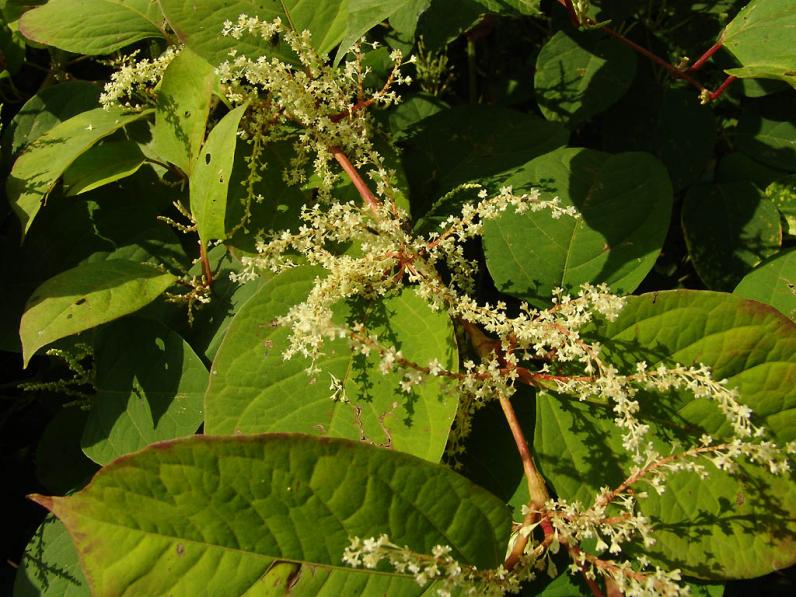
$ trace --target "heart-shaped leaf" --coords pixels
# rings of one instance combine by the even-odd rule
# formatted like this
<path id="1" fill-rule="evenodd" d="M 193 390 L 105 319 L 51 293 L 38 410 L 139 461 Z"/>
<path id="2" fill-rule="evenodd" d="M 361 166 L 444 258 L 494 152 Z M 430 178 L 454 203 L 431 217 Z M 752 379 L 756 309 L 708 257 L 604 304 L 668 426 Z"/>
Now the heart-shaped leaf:
<path id="1" fill-rule="evenodd" d="M 309 433 L 356 439 L 360 437 L 435 461 L 442 456 L 458 402 L 440 378 L 415 386 L 409 394 L 400 393 L 401 376 L 397 373 L 385 374 L 379 369 L 380 357 L 353 355 L 346 340 L 329 341 L 316 365 L 321 371 L 309 377 L 306 370 L 310 363 L 299 356 L 285 362 L 281 355 L 288 345 L 289 329 L 273 327 L 272 322 L 307 297 L 315 278 L 323 273 L 321 269 L 303 267 L 287 271 L 265 284 L 239 311 L 230 325 L 211 368 L 211 378 L 205 400 L 205 431 L 215 434 L 285 431 Z M 432 311 L 411 289 L 366 307 L 356 314 L 356 319 L 400 350 L 404 357 L 425 366 L 435 358 L 444 368 L 455 369 L 458 361 L 451 322 L 446 314 Z M 331 384 L 335 378 L 341 383 L 348 401 L 333 401 Z M 352 309 L 341 306 L 339 316 L 342 320 L 352 315 Z"/>
<path id="2" fill-rule="evenodd" d="M 276 577 L 285 584 L 270 589 L 283 594 L 298 581 L 297 594 L 313 594 L 303 588 L 323 581 L 348 588 L 339 594 L 419 594 L 423 592 L 413 577 L 390 572 L 345 569 L 341 555 L 352 537 L 376 537 L 386 532 L 395 543 L 426 554 L 437 544 L 449 545 L 456 560 L 483 568 L 495 568 L 502 560 L 512 521 L 502 501 L 447 468 L 405 454 L 345 440 L 319 439 L 300 435 L 274 434 L 232 437 L 196 437 L 157 444 L 106 466 L 83 491 L 68 497 L 31 496 L 62 519 L 74 540 L 94 594 L 155 594 L 164 592 L 241 595 L 258 587 L 263 592 Z"/>
<path id="3" fill-rule="evenodd" d="M 575 291 L 584 282 L 605 282 L 618 293 L 630 292 L 636 288 L 653 266 L 665 238 L 671 213 L 672 191 L 666 170 L 658 160 L 648 154 L 638 152 L 613 155 L 586 149 L 564 148 L 532 160 L 499 184 L 511 185 L 517 194 L 538 187 L 544 199 L 558 197 L 562 205 L 576 207 L 580 215 L 578 219 L 566 216 L 556 219 L 547 211 L 518 215 L 510 210 L 496 220 L 487 222 L 484 229 L 484 248 L 488 267 L 499 290 L 541 306 L 547 305 L 556 286 Z"/>
<path id="4" fill-rule="evenodd" d="M 628 374 L 636 361 L 709 365 L 716 379 L 725 379 L 740 392 L 740 401 L 753 409 L 757 422 L 766 425 L 781 446 L 796 437 L 796 324 L 769 307 L 726 294 L 695 291 L 670 291 L 631 297 L 615 322 L 597 326 L 583 336 L 603 343 L 603 357 Z M 794 564 L 793 538 L 796 532 L 796 486 L 790 478 L 774 477 L 759 467 L 745 466 L 735 478 L 708 465 L 710 476 L 705 482 L 688 470 L 671 474 L 661 496 L 650 490 L 649 497 L 640 500 L 641 511 L 654 522 L 656 545 L 643 551 L 669 568 L 680 568 L 684 573 L 705 579 L 749 578 Z M 615 487 L 629 475 L 631 466 L 611 409 L 542 393 L 537 401 L 537 419 L 534 444 L 543 474 L 549 479 L 559 497 L 590 504 L 601 486 Z M 641 407 L 640 418 L 651 427 L 651 436 L 660 454 L 696 445 L 704 432 L 719 437 L 729 426 L 711 401 L 695 399 L 686 391 L 663 394 L 641 393 L 638 398 Z"/>

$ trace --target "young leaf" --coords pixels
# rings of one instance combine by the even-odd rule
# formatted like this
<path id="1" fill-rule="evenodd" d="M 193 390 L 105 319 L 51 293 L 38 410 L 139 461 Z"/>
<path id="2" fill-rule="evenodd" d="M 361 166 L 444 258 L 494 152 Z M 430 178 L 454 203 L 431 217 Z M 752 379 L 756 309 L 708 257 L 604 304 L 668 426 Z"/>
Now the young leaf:
<path id="1" fill-rule="evenodd" d="M 777 255 L 758 266 L 743 278 L 732 293 L 736 295 L 768 304 L 777 309 L 786 316 L 796 320 L 796 249 L 791 249 Z"/>
<path id="2" fill-rule="evenodd" d="M 690 188 L 684 200 L 681 213 L 683 233 L 694 268 L 701 279 L 710 289 L 731 291 L 744 275 L 764 259 L 774 254 L 782 242 L 782 233 L 779 213 L 774 205 L 751 182 L 699 185 Z"/>
<path id="3" fill-rule="evenodd" d="M 196 437 L 157 444 L 106 466 L 83 491 L 68 497 L 30 496 L 59 516 L 73 536 L 94 594 L 160 594 L 166 586 L 174 594 L 243 594 L 268 573 L 287 583 L 273 591 L 286 592 L 292 578 L 311 583 L 316 573 L 331 578 L 333 586 L 346 581 L 370 594 L 422 593 L 414 578 L 386 570 L 354 570 L 343 567 L 342 554 L 352 537 L 376 537 L 386 532 L 395 543 L 426 554 L 437 544 L 449 545 L 456 560 L 483 568 L 494 568 L 502 561 L 511 521 L 507 507 L 498 499 L 447 468 L 404 454 L 346 440 L 318 439 L 300 435 L 276 434 L 232 437 Z M 272 567 L 282 562 L 295 566 L 295 574 L 274 574 Z"/>
<path id="4" fill-rule="evenodd" d="M 74 196 L 84 193 L 129 176 L 135 173 L 144 164 L 145 158 L 137 143 L 127 140 L 102 142 L 89 149 L 75 160 L 63 174 L 63 182 L 67 196 Z"/>
<path id="5" fill-rule="evenodd" d="M 22 224 L 23 236 L 28 231 L 35 216 L 61 176 L 72 163 L 98 141 L 130 123 L 148 116 L 149 112 L 145 111 L 133 114 L 125 114 L 118 110 L 106 110 L 98 108 L 73 117 L 57 125 L 36 139 L 15 162 L 10 175 L 6 182 L 6 189 L 9 201 Z"/>
<path id="6" fill-rule="evenodd" d="M 77 551 L 64 525 L 51 514 L 39 526 L 28 544 L 14 583 L 13 597 L 90 597 L 89 587 L 79 563 Z"/>
<path id="7" fill-rule="evenodd" d="M 20 30 L 28 39 L 74 53 L 91 55 L 108 54 L 143 39 L 163 36 L 163 17 L 157 2 L 149 0 L 49 0 L 46 4 L 26 12 L 20 20 Z"/>
<path id="8" fill-rule="evenodd" d="M 672 190 L 666 170 L 660 162 L 649 154 L 638 152 L 613 155 L 586 149 L 564 148 L 534 159 L 499 184 L 512 185 L 516 193 L 540 187 L 544 199 L 558 197 L 563 205 L 576 207 L 580 215 L 578 219 L 566 216 L 555 220 L 546 210 L 518 215 L 510 211 L 497 219 L 486 223 L 484 230 L 484 249 L 488 268 L 498 288 L 502 291 L 540 306 L 548 305 L 554 288 L 560 287 L 572 292 L 585 282 L 606 282 L 616 293 L 632 292 L 652 268 L 663 244 L 669 224 L 672 201 Z"/>
<path id="9" fill-rule="evenodd" d="M 397 389 L 402 377 L 395 373 L 384 374 L 379 367 L 380 357 L 372 354 L 368 357 L 352 354 L 346 339 L 329 341 L 323 356 L 315 364 L 321 371 L 310 377 L 306 370 L 310 363 L 298 355 L 287 362 L 281 356 L 288 343 L 289 329 L 272 326 L 271 322 L 306 297 L 316 277 L 324 272 L 316 268 L 302 267 L 287 271 L 265 284 L 238 312 L 229 327 L 211 368 L 210 384 L 205 398 L 206 432 L 216 434 L 288 431 L 358 439 L 363 436 L 375 443 L 389 446 L 437 462 L 442 455 L 458 403 L 439 379 L 415 386 L 408 395 Z M 408 289 L 400 294 L 365 307 L 358 313 L 341 305 L 339 316 L 341 322 L 349 318 L 367 323 L 370 330 L 400 349 L 404 357 L 425 366 L 434 359 L 447 369 L 456 368 L 457 355 L 451 322 L 446 314 L 431 311 L 424 301 Z M 348 402 L 333 399 L 332 379 L 338 379 Z"/>
<path id="10" fill-rule="evenodd" d="M 134 312 L 153 301 L 175 281 L 176 277 L 149 265 L 118 259 L 80 265 L 50 278 L 35 290 L 28 302 L 20 324 L 24 367 L 38 349 L 64 337 L 81 332 Z"/>
<path id="11" fill-rule="evenodd" d="M 81 442 L 86 455 L 99 464 L 105 464 L 118 457 L 137 450 L 156 441 L 190 435 L 196 432 L 203 419 L 203 398 L 208 382 L 207 370 L 201 360 L 181 337 L 158 322 L 133 317 L 114 322 L 102 331 L 102 335 L 96 347 L 96 386 L 97 390 Z"/>
<path id="12" fill-rule="evenodd" d="M 184 48 L 166 69 L 159 87 L 152 141 L 154 151 L 189 175 L 204 138 L 212 93 L 219 83 L 214 67 L 188 48 Z"/>
<path id="13" fill-rule="evenodd" d="M 771 308 L 730 295 L 696 291 L 666 291 L 631 297 L 615 322 L 596 326 L 583 337 L 602 342 L 601 356 L 626 374 L 640 358 L 655 366 L 658 362 L 709 365 L 716 379 L 726 378 L 730 386 L 738 389 L 741 402 L 751 408 L 758 423 L 766 425 L 776 442 L 782 445 L 796 437 L 796 325 Z M 676 472 L 668 478 L 665 491 L 661 496 L 642 483 L 637 488 L 650 496 L 639 500 L 641 511 L 654 521 L 656 544 L 644 551 L 666 568 L 679 568 L 686 574 L 706 579 L 749 578 L 794 564 L 796 556 L 790 547 L 796 527 L 792 517 L 796 507 L 796 486 L 787 478 L 773 477 L 758 466 L 743 466 L 740 475 L 733 478 L 706 463 L 710 477 L 705 482 L 691 472 Z M 537 400 L 537 418 L 534 445 L 543 474 L 550 481 L 559 497 L 589 504 L 601 486 L 615 487 L 629 475 L 631 466 L 611 409 L 542 393 Z M 711 401 L 695 398 L 687 391 L 662 394 L 639 393 L 640 418 L 651 427 L 651 438 L 662 455 L 670 454 L 673 445 L 685 449 L 697 444 L 703 432 L 721 438 L 729 426 Z"/>
<path id="14" fill-rule="evenodd" d="M 796 28 L 796 0 L 751 0 L 727 26 L 720 36 L 720 41 L 738 60 L 743 67 L 728 69 L 726 73 L 742 78 L 763 78 L 783 80 L 796 89 L 796 47 L 793 43 L 793 33 Z"/>
<path id="15" fill-rule="evenodd" d="M 615 40 L 596 31 L 582 32 L 572 32 L 558 31 L 542 48 L 537 58 L 534 79 L 537 101 L 544 116 L 549 120 L 559 121 L 573 127 L 587 120 L 606 109 L 622 97 L 629 88 L 635 74 L 636 57 L 633 52 Z"/>
<path id="16" fill-rule="evenodd" d="M 206 141 L 194 163 L 189 181 L 191 211 L 196 221 L 199 237 L 206 243 L 211 240 L 226 238 L 225 219 L 230 179 L 234 161 L 238 125 L 247 105 L 242 105 L 232 110 L 222 118 L 209 134 Z"/>

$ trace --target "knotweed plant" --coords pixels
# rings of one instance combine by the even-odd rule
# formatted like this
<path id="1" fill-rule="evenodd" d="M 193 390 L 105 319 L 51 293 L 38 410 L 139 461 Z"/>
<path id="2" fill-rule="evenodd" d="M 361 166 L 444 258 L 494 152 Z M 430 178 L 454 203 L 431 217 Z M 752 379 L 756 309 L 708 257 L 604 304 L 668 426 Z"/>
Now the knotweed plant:
<path id="1" fill-rule="evenodd" d="M 236 40 L 248 35 L 286 43 L 296 58 L 292 61 L 232 53 L 217 69 L 229 102 L 248 106 L 239 135 L 251 145 L 247 188 L 251 195 L 261 173 L 263 148 L 274 141 L 291 140 L 295 154 L 282 176 L 291 184 L 305 184 L 311 172 L 318 187 L 318 202 L 303 206 L 299 228 L 265 235 L 235 278 L 241 282 L 306 263 L 324 268 L 307 297 L 270 324 L 291 330 L 283 359 L 304 358 L 308 377 L 315 380 L 329 340 L 346 338 L 355 353 L 377 356 L 383 373 L 399 372 L 398 396 L 434 378 L 446 378 L 460 405 L 447 453 L 452 463 L 461 455 L 474 412 L 490 401 L 498 401 L 521 457 L 530 497 L 515 526 L 503 567 L 482 571 L 455 561 L 448 546 L 439 545 L 428 555 L 391 542 L 390 536 L 352 537 L 342 559 L 348 566 L 374 568 L 385 563 L 400 573 L 412 574 L 421 585 L 437 580 L 442 596 L 456 589 L 468 594 L 493 595 L 519 591 L 521 583 L 543 572 L 556 575 L 553 557 L 562 548 L 570 555 L 570 571 L 582 575 L 596 594 L 602 594 L 597 581 L 628 595 L 686 595 L 678 570 L 656 568 L 643 556 L 624 557 L 629 544 L 655 545 L 655 521 L 642 514 L 639 505 L 651 492 L 664 493 L 672 473 L 689 470 L 708 482 L 715 471 L 737 472 L 739 460 L 760 465 L 775 474 L 786 474 L 796 445 L 777 446 L 726 380 L 715 379 L 708 366 L 637 361 L 629 371 L 621 372 L 605 357 L 601 346 L 582 333 L 591 324 L 616 320 L 626 301 L 603 285 L 584 284 L 574 294 L 557 289 L 550 307 L 539 309 L 527 303 L 482 302 L 474 295 L 479 264 L 468 256 L 466 244 L 481 235 L 485 223 L 507 213 L 546 210 L 555 218 L 579 218 L 578 210 L 542 196 L 536 188 L 518 192 L 508 186 L 491 190 L 473 184 L 479 200 L 466 204 L 427 235 L 414 234 L 409 214 L 399 205 L 395 178 L 372 141 L 376 126 L 367 109 L 397 103 L 396 86 L 411 81 L 403 70 L 408 63 L 397 49 L 389 55 L 393 65 L 382 88 L 369 91 L 363 84 L 370 70 L 363 65 L 364 40 L 355 46 L 337 69 L 314 50 L 309 32 L 296 33 L 278 20 L 267 22 L 242 14 L 237 21 L 224 24 L 223 34 Z M 588 403 L 608 404 L 631 464 L 621 485 L 602 488 L 588 504 L 554 497 L 540 473 L 510 399 L 522 385 Z M 373 301 L 392 294 L 409 286 L 434 310 L 446 312 L 470 342 L 471 351 L 458 368 L 446 368 L 436 359 L 422 363 L 408 358 L 390 340 L 369 329 L 366 321 L 335 319 L 334 307 L 342 301 Z M 731 430 L 719 439 L 705 434 L 697 445 L 679 446 L 665 453 L 651 441 L 649 426 L 639 417 L 642 396 L 672 391 L 687 392 L 697 399 L 714 402 Z M 123 67 L 106 90 L 103 101 L 128 103 L 156 79 L 173 53 L 137 68 Z M 334 188 L 340 176 L 337 165 L 358 191 L 361 203 L 335 201 Z M 338 379 L 331 377 L 330 400 L 349 400 Z M 580 12 L 587 3 L 575 3 Z"/>

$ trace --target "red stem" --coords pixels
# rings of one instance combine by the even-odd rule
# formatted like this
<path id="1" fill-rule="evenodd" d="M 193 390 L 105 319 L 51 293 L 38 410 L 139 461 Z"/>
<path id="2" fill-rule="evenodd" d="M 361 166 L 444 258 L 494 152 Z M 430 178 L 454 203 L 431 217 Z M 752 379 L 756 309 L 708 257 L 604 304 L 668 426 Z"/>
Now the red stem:
<path id="1" fill-rule="evenodd" d="M 334 146 L 329 149 L 337 161 L 348 176 L 364 201 L 374 213 L 378 213 L 379 202 L 360 175 L 358 171 L 350 161 L 341 148 Z"/>
<path id="2" fill-rule="evenodd" d="M 709 97 L 710 101 L 714 101 L 720 97 L 733 81 L 734 81 L 738 78 L 736 76 L 730 75 L 724 81 L 714 92 L 710 93 Z"/>
<path id="3" fill-rule="evenodd" d="M 718 41 L 713 45 L 698 59 L 687 70 L 690 72 L 698 71 L 723 45 L 722 42 Z"/>
<path id="4" fill-rule="evenodd" d="M 580 26 L 580 21 L 575 10 L 571 0 L 563 0 L 563 2 L 560 0 L 558 1 L 563 4 L 569 15 L 571 23 L 576 28 Z"/>
<path id="5" fill-rule="evenodd" d="M 650 60 L 663 68 L 673 76 L 684 80 L 693 86 L 701 92 L 706 91 L 706 88 L 698 81 L 685 72 L 678 69 L 667 61 L 612 29 L 604 26 L 601 30 Z"/>

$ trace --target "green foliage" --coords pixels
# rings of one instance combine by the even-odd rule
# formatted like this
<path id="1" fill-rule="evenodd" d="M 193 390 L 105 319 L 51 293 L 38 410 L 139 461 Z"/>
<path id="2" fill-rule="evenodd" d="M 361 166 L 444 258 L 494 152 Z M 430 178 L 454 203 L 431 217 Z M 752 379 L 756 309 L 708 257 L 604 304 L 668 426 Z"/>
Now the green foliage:
<path id="1" fill-rule="evenodd" d="M 796 486 L 787 466 L 796 450 L 796 152 L 794 23 L 796 0 L 655 3 L 513 0 L 54 0 L 34 6 L 0 0 L 0 101 L 3 105 L 0 165 L 9 205 L 0 211 L 0 350 L 23 367 L 4 380 L 0 435 L 29 434 L 13 458 L 29 458 L 39 484 L 19 489 L 52 512 L 22 551 L 5 557 L 20 563 L 13 595 L 220 594 L 313 595 L 600 594 L 722 595 L 724 582 L 762 576 L 794 565 Z M 34 431 L 13 428 L 21 412 L 37 422 Z M 21 547 L 41 518 L 19 531 Z"/>
<path id="2" fill-rule="evenodd" d="M 272 565 L 280 561 L 309 563 L 295 590 L 305 595 L 321 580 L 334 586 L 353 586 L 356 592 L 374 591 L 414 595 L 417 587 L 411 576 L 391 574 L 370 575 L 340 568 L 339 556 L 351 537 L 388 533 L 401 543 L 422 552 L 441 542 L 451 545 L 460 561 L 486 568 L 498 565 L 511 526 L 508 510 L 498 499 L 448 469 L 396 452 L 385 451 L 343 440 L 317 440 L 298 435 L 274 434 L 222 438 L 198 437 L 162 444 L 107 466 L 84 490 L 67 498 L 34 498 L 55 512 L 74 536 L 103 538 L 91 546 L 94 555 L 86 564 L 94 589 L 103 594 L 131 591 L 148 593 L 160 591 L 166 573 L 173 591 L 243 594 L 259 580 L 268 583 Z M 322 532 L 324 542 L 305 542 L 303 537 Z M 164 503 L 164 507 L 151 507 L 152 502 Z M 196 485 L 213 490 L 195 491 Z M 122 521 L 119 507 L 127 513 Z"/>

